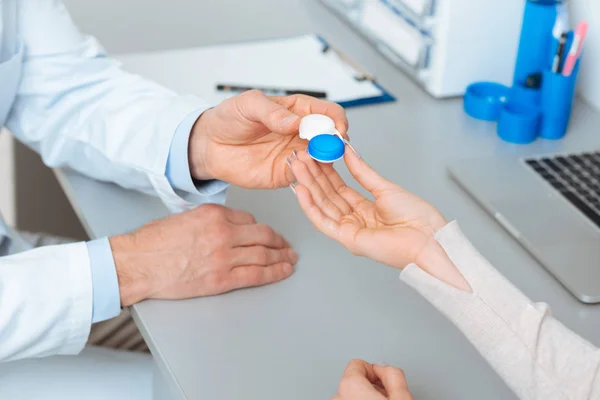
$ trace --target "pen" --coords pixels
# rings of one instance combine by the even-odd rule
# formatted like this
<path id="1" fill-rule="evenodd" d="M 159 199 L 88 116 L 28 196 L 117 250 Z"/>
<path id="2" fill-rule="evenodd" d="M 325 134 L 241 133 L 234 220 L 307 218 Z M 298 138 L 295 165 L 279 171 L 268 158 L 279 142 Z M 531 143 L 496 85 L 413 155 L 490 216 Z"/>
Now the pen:
<path id="1" fill-rule="evenodd" d="M 559 44 L 558 46 L 557 53 L 554 58 L 552 68 L 552 72 L 555 73 L 560 73 L 561 71 L 561 65 L 564 54 L 564 49 L 566 44 L 567 38 L 567 33 L 562 33 L 559 40 Z"/>
<path id="2" fill-rule="evenodd" d="M 559 40 L 563 32 L 569 32 L 569 15 L 568 8 L 563 4 L 558 4 L 556 7 L 557 15 L 555 24 L 553 28 L 553 37 L 557 40 Z"/>
<path id="3" fill-rule="evenodd" d="M 217 84 L 217 90 L 227 92 L 242 92 L 250 90 L 258 90 L 268 95 L 283 96 L 288 95 L 301 94 L 313 97 L 322 99 L 327 98 L 327 93 L 323 91 L 318 91 L 299 89 L 270 88 L 253 87 L 249 87 L 237 85 L 223 84 Z"/>
<path id="4" fill-rule="evenodd" d="M 581 21 L 578 26 L 570 49 L 563 68 L 562 75 L 567 77 L 571 76 L 577 61 L 580 56 L 585 40 L 587 33 L 588 29 L 588 25 L 586 21 Z"/>

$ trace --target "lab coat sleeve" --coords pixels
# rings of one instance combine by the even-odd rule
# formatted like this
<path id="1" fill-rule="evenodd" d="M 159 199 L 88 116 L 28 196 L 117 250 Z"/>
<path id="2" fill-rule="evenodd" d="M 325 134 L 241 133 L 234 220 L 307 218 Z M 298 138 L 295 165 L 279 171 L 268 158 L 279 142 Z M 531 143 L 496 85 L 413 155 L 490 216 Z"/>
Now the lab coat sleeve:
<path id="1" fill-rule="evenodd" d="M 164 173 L 175 131 L 188 115 L 208 109 L 209 105 L 201 99 L 191 96 L 180 96 L 152 82 L 122 70 L 118 62 L 108 57 L 96 40 L 79 32 L 60 0 L 23 0 L 19 3 L 18 24 L 24 48 L 24 63 L 19 91 L 6 125 L 17 138 L 41 154 L 45 163 L 52 167 L 70 167 L 98 180 L 112 181 L 124 187 L 158 195 L 171 210 L 177 211 L 194 206 L 177 193 Z M 201 201 L 212 201 L 205 196 Z"/>
<path id="2" fill-rule="evenodd" d="M 92 286 L 88 252 L 85 242 L 73 244 L 43 247 L 14 255 L 0 258 L 0 361 L 6 361 L 59 354 L 77 354 L 82 350 L 88 338 L 91 324 L 92 310 Z"/>

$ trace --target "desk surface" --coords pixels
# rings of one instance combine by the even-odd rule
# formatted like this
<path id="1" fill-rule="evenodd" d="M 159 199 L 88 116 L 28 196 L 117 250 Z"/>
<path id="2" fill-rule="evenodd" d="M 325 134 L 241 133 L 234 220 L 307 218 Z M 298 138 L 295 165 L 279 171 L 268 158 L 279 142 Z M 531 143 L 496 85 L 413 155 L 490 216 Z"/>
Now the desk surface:
<path id="1" fill-rule="evenodd" d="M 337 244 L 316 233 L 300 211 L 291 190 L 249 191 L 231 188 L 227 205 L 252 212 L 258 220 L 272 225 L 286 236 L 301 256 L 296 273 L 289 279 L 273 286 L 239 291 L 222 296 L 177 302 L 150 301 L 134 306 L 134 314 L 161 370 L 183 399 L 326 399 L 335 393 L 341 372 L 350 358 L 363 358 L 373 362 L 382 361 L 405 368 L 415 398 L 507 399 L 515 397 L 457 330 L 432 307 L 398 280 L 398 272 L 362 258 L 355 258 Z M 369 69 L 399 100 L 395 103 L 352 109 L 348 113 L 353 143 L 369 163 L 388 178 L 432 201 L 450 219 L 458 219 L 469 237 L 489 260 L 531 298 L 548 302 L 559 319 L 583 336 L 600 346 L 600 307 L 580 304 L 537 263 L 531 256 L 447 177 L 445 166 L 454 159 L 469 157 L 514 156 L 557 151 L 576 151 L 600 146 L 600 116 L 581 101 L 577 104 L 571 132 L 562 142 L 539 141 L 527 146 L 510 145 L 496 138 L 494 125 L 472 120 L 463 114 L 460 100 L 435 101 L 420 90 L 321 5 L 313 1 L 299 0 L 292 1 L 260 0 L 251 11 L 232 8 L 229 18 L 234 22 L 225 27 L 212 25 L 205 43 L 214 43 L 216 38 L 227 40 L 258 38 L 251 24 L 261 21 L 260 38 L 316 31 Z M 150 220 L 166 216 L 168 212 L 157 199 L 124 190 L 110 184 L 99 183 L 69 171 L 61 171 L 61 182 L 92 238 L 129 231 Z M 169 55 L 157 53 L 153 62 L 135 70 L 181 93 L 194 93 L 194 70 L 169 63 Z M 206 6 L 224 10 L 235 2 L 228 0 Z M 204 19 L 211 16 L 199 15 L 199 33 Z M 262 19 L 248 18 L 248 11 Z M 350 174 L 340 165 L 344 178 Z"/>

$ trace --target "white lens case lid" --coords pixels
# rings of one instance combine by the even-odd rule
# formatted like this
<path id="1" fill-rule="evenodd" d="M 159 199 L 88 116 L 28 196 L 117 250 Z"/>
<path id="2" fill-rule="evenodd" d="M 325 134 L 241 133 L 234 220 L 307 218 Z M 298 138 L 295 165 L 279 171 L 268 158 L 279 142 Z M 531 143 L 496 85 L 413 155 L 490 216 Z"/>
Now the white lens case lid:
<path id="1" fill-rule="evenodd" d="M 301 139 L 310 140 L 316 136 L 323 134 L 329 134 L 338 136 L 340 139 L 344 140 L 341 134 L 335 128 L 335 122 L 329 116 L 318 114 L 312 114 L 302 118 L 300 125 L 299 131 Z"/>

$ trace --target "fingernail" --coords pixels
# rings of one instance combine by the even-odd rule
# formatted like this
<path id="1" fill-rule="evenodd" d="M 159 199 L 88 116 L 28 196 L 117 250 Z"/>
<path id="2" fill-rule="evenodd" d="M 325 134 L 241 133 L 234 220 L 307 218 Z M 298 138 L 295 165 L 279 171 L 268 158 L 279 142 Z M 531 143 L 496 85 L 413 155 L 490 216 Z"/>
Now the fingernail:
<path id="1" fill-rule="evenodd" d="M 283 269 L 287 276 L 293 272 L 293 266 L 290 264 L 284 264 Z"/>
<path id="2" fill-rule="evenodd" d="M 350 144 L 348 140 L 345 140 L 346 145 L 348 145 L 354 153 L 359 159 L 362 159 L 361 155 L 360 155 L 354 147 Z"/>
<path id="3" fill-rule="evenodd" d="M 384 362 L 378 362 L 374 364 L 380 367 L 388 367 L 389 365 L 388 363 Z"/>
<path id="4" fill-rule="evenodd" d="M 286 163 L 291 173 L 294 178 L 294 182 L 297 182 L 297 178 L 296 178 L 292 168 L 292 159 L 291 159 L 288 157 L 286 157 Z"/>
<path id="5" fill-rule="evenodd" d="M 297 154 L 297 152 L 294 148 L 292 151 L 292 156 L 294 160 L 297 160 L 298 159 Z"/>
<path id="6" fill-rule="evenodd" d="M 287 128 L 291 125 L 295 123 L 299 118 L 299 116 L 293 114 L 289 116 L 280 121 L 280 126 L 282 129 L 286 129 Z"/>
<path id="7" fill-rule="evenodd" d="M 290 249 L 289 251 L 288 249 L 288 254 L 290 258 L 291 262 L 295 264 L 298 260 L 298 256 L 296 252 L 294 250 Z"/>
<path id="8" fill-rule="evenodd" d="M 289 186 L 291 190 L 292 190 L 295 195 L 296 195 L 295 184 L 290 184 L 290 186 Z"/>

